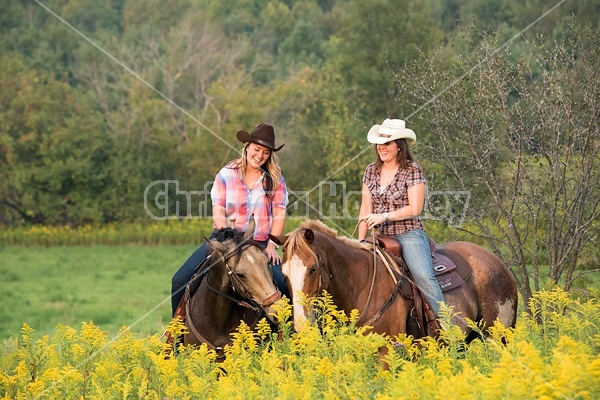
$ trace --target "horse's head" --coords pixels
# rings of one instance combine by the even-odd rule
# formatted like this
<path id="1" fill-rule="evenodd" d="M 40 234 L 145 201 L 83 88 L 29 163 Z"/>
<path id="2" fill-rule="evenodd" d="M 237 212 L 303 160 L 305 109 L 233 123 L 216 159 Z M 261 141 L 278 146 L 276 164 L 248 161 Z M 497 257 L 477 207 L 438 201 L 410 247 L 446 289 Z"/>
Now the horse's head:
<path id="1" fill-rule="evenodd" d="M 324 264 L 323 255 L 316 240 L 322 232 L 331 234 L 335 232 L 318 221 L 306 221 L 299 229 L 284 236 L 271 236 L 271 239 L 283 246 L 284 257 L 282 267 L 282 272 L 287 278 L 293 304 L 294 326 L 296 330 L 300 329 L 303 322 L 307 319 L 306 310 L 298 293 L 302 293 L 309 298 L 320 295 L 322 291 L 328 289 L 330 281 L 329 273 Z"/>
<path id="2" fill-rule="evenodd" d="M 273 276 L 268 264 L 269 260 L 261 245 L 252 238 L 255 224 L 253 219 L 245 233 L 228 229 L 220 231 L 217 240 L 206 239 L 213 250 L 213 257 L 219 257 L 226 268 L 233 290 L 249 301 L 261 307 L 266 313 L 269 319 L 276 324 L 274 317 L 275 311 L 271 306 L 282 297 L 275 284 Z"/>

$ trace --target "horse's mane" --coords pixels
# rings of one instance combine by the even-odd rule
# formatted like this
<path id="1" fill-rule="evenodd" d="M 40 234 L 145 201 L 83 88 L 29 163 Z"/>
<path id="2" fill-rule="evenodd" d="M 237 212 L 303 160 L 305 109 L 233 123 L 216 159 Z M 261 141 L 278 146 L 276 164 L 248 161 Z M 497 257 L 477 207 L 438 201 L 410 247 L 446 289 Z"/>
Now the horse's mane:
<path id="1" fill-rule="evenodd" d="M 238 243 L 240 243 L 239 242 L 243 236 L 243 232 L 230 228 L 223 228 L 216 231 L 216 235 L 214 239 L 220 242 L 225 242 L 226 240 L 233 239 Z"/>
<path id="2" fill-rule="evenodd" d="M 251 244 L 256 246 L 261 247 L 260 244 L 251 238 L 247 239 L 244 238 L 244 232 L 236 229 L 230 228 L 224 228 L 217 230 L 213 239 L 219 242 L 223 243 L 229 240 L 233 240 L 235 248 L 235 257 L 238 261 L 242 252 L 245 247 L 244 244 Z"/>
<path id="3" fill-rule="evenodd" d="M 310 220 L 310 219 L 303 222 L 298 229 L 300 230 L 304 229 L 308 229 L 315 230 L 328 235 L 335 237 L 337 237 L 337 231 L 324 224 L 321 220 Z"/>
<path id="4" fill-rule="evenodd" d="M 306 220 L 295 230 L 288 235 L 288 237 L 285 248 L 290 250 L 289 254 L 297 253 L 298 252 L 302 253 L 306 252 L 311 253 L 316 257 L 313 251 L 308 246 L 306 242 L 303 238 L 303 232 L 307 229 L 313 230 L 335 238 L 352 247 L 360 249 L 367 249 L 371 247 L 353 239 L 343 236 L 338 236 L 337 230 L 333 229 L 329 227 L 319 220 Z"/>

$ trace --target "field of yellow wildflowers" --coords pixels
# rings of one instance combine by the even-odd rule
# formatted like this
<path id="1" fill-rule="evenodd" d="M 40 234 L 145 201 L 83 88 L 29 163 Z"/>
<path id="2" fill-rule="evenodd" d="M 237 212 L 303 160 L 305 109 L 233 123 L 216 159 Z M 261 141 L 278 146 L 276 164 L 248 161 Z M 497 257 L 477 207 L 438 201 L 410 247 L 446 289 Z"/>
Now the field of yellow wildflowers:
<path id="1" fill-rule="evenodd" d="M 34 246 L 72 246 L 136 244 L 140 245 L 187 244 L 202 241 L 202 235 L 209 235 L 212 229 L 212 221 L 203 219 L 184 220 L 153 221 L 149 223 L 127 223 L 123 222 L 110 224 L 94 225 L 86 225 L 72 228 L 68 226 L 42 226 L 2 227 L 0 231 L 0 245 Z"/>
<path id="2" fill-rule="evenodd" d="M 489 339 L 465 345 L 458 329 L 450 326 L 445 333 L 445 347 L 430 339 L 416 343 L 406 336 L 387 338 L 377 335 L 363 335 L 363 330 L 354 328 L 355 314 L 349 319 L 335 309 L 327 298 L 322 300 L 319 325 L 312 325 L 297 333 L 292 332 L 289 323 L 283 323 L 281 340 L 263 323 L 255 334 L 243 326 L 234 336 L 233 344 L 226 349 L 227 360 L 216 364 L 214 354 L 205 347 L 197 349 L 183 349 L 176 355 L 171 354 L 158 335 L 141 338 L 124 329 L 113 339 L 91 322 L 83 323 L 79 329 L 58 325 L 55 335 L 33 340 L 33 327 L 23 325 L 20 337 L 5 341 L 0 353 L 0 398 L 9 399 L 333 399 L 594 399 L 600 398 L 600 309 L 597 292 L 592 300 L 581 303 L 570 298 L 568 294 L 557 289 L 537 293 L 528 306 L 530 313 L 521 314 L 515 329 L 495 326 Z M 389 348 L 385 369 L 376 354 L 382 344 Z M 277 317 L 286 321 L 291 312 L 289 305 L 279 307 Z M 182 327 L 174 324 L 168 328 L 176 332 Z M 445 318 L 447 324 L 452 312 L 448 309 Z"/>
<path id="3" fill-rule="evenodd" d="M 166 301 L 143 329 L 117 328 L 126 325 L 168 298 L 169 277 L 210 230 L 206 221 L 191 220 L 145 224 L 122 224 L 97 227 L 66 228 L 32 227 L 0 230 L 0 250 L 4 260 L 0 361 L 0 399 L 402 399 L 600 399 L 600 292 L 592 287 L 584 301 L 558 289 L 538 292 L 520 315 L 515 329 L 494 326 L 491 338 L 466 345 L 460 331 L 452 326 L 444 332 L 445 347 L 432 340 L 416 341 L 404 336 L 392 338 L 368 334 L 352 325 L 358 315 L 347 317 L 337 311 L 328 298 L 321 299 L 319 322 L 296 334 L 291 328 L 289 303 L 279 308 L 278 318 L 283 321 L 281 338 L 264 322 L 255 333 L 243 326 L 235 335 L 224 363 L 216 363 L 214 354 L 205 347 L 197 349 L 186 348 L 173 355 L 159 335 L 167 326 L 168 305 Z M 377 357 L 381 345 L 390 349 L 384 363 Z M 448 309 L 444 317 L 448 325 L 452 311 Z M 127 304 L 122 299 L 123 290 L 129 292 Z M 168 328 L 175 332 L 182 328 L 175 323 Z M 34 308 L 39 314 L 27 314 Z"/>

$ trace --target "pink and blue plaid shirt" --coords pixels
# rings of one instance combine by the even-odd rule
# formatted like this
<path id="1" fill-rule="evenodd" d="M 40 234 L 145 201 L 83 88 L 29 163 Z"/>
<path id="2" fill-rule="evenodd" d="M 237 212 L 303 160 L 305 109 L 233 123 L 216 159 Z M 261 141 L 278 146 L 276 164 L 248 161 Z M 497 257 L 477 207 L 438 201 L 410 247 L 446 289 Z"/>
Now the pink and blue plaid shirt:
<path id="1" fill-rule="evenodd" d="M 247 187 L 242 178 L 239 168 L 231 163 L 222 168 L 216 176 L 211 192 L 212 205 L 219 205 L 225 208 L 225 212 L 228 222 L 235 217 L 235 228 L 244 232 L 253 213 L 256 225 L 253 237 L 259 241 L 267 241 L 272 226 L 273 210 L 277 207 L 286 208 L 288 203 L 288 194 L 284 178 L 281 176 L 280 180 L 273 191 L 271 197 L 267 197 L 263 184 L 263 175 L 252 189 Z"/>

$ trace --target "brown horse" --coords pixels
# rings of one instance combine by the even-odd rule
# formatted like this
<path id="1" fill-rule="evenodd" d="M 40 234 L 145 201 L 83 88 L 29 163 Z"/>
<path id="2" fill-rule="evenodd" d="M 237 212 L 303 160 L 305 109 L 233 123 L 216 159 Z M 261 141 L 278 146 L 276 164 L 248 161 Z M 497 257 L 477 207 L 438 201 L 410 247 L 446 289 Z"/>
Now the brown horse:
<path id="1" fill-rule="evenodd" d="M 374 256 L 372 245 L 344 237 L 338 237 L 336 232 L 319 221 L 307 220 L 301 227 L 285 236 L 271 237 L 284 246 L 283 272 L 287 279 L 292 297 L 295 330 L 299 329 L 306 318 L 306 310 L 296 294 L 300 291 L 309 297 L 319 295 L 324 289 L 328 292 L 337 308 L 349 314 L 355 308 L 361 313 L 356 325 L 371 325 L 374 332 L 391 335 L 407 332 L 407 324 L 412 300 L 397 294 L 400 287 L 382 258 Z M 465 319 L 483 323 L 487 327 L 492 326 L 497 318 L 506 327 L 515 327 L 518 297 L 516 280 L 511 271 L 494 255 L 478 245 L 467 242 L 451 242 L 439 247 L 438 251 L 456 263 L 470 268 L 470 277 L 462 285 L 444 293 L 445 301 L 457 315 L 451 321 L 460 326 L 467 336 L 470 332 Z"/>
<path id="2" fill-rule="evenodd" d="M 184 297 L 186 308 L 185 324 L 189 331 L 184 337 L 184 344 L 200 345 L 204 343 L 211 349 L 217 352 L 218 359 L 223 359 L 223 347 L 231 341 L 231 333 L 235 332 L 243 321 L 252 328 L 264 315 L 275 325 L 273 304 L 282 297 L 275 284 L 273 276 L 268 264 L 268 258 L 260 244 L 252 239 L 255 225 L 253 219 L 249 225 L 248 230 L 244 233 L 229 228 L 220 230 L 216 240 L 207 239 L 213 251 L 207 260 L 202 264 L 186 290 Z"/>

